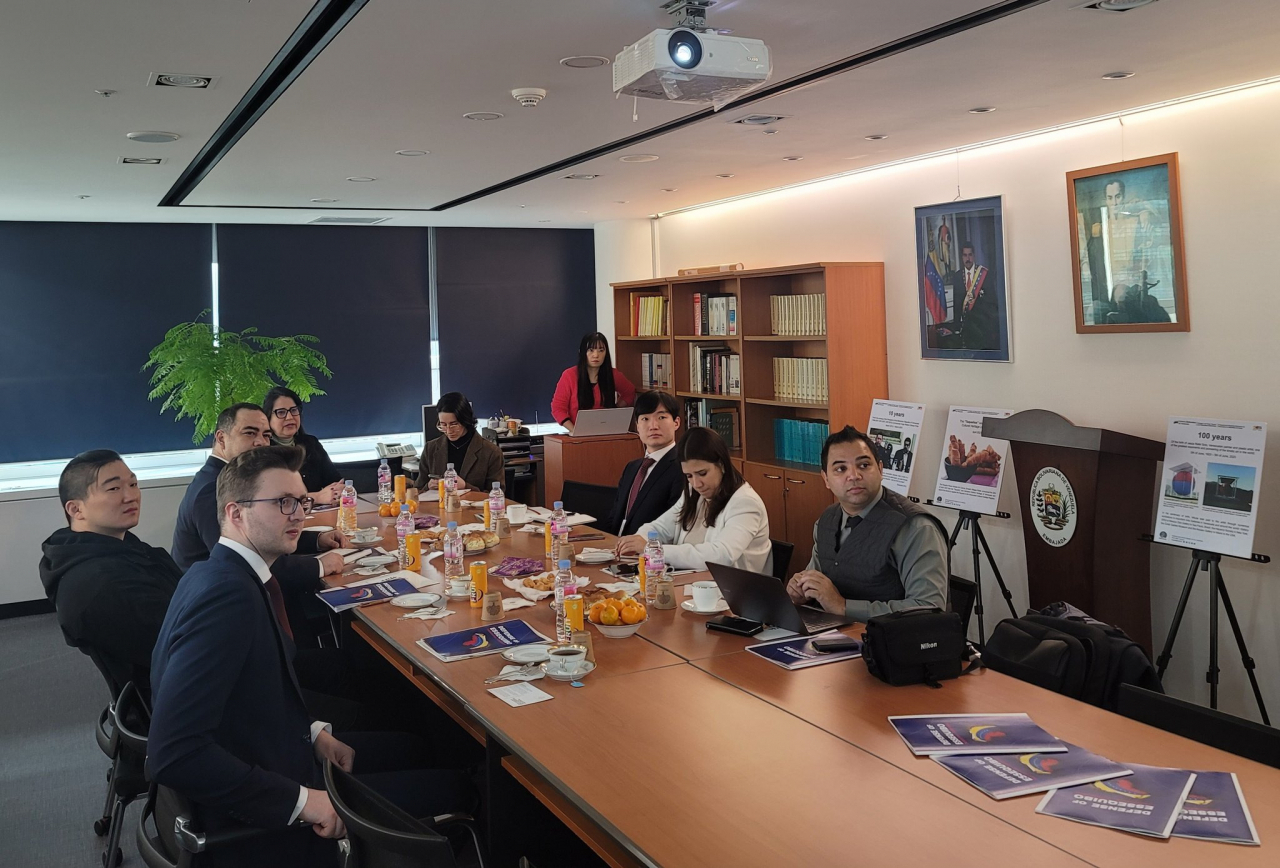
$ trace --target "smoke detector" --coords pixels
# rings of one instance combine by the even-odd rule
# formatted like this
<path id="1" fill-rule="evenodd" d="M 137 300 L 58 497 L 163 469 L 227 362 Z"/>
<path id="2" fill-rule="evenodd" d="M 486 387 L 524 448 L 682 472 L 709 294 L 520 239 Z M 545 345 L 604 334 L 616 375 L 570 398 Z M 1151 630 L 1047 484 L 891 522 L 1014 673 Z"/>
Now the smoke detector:
<path id="1" fill-rule="evenodd" d="M 546 90 L 542 88 L 518 88 L 511 91 L 512 96 L 522 107 L 536 107 L 547 94 Z"/>

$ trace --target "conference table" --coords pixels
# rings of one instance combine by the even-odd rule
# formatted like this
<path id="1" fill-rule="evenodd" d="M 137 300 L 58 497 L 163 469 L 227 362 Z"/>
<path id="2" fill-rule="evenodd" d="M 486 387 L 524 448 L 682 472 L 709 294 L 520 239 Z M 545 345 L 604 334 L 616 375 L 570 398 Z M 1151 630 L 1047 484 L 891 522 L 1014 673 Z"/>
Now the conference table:
<path id="1" fill-rule="evenodd" d="M 981 866 L 1012 864 L 1043 866 L 1272 865 L 1280 828 L 1280 771 L 1121 717 L 985 669 L 943 683 L 942 688 L 889 686 L 875 679 L 858 659 L 789 672 L 745 651 L 751 639 L 705 630 L 706 615 L 649 608 L 648 619 L 633 637 L 611 640 L 589 626 L 597 667 L 578 687 L 544 678 L 533 683 L 553 700 L 514 708 L 489 693 L 484 680 L 505 665 L 497 654 L 445 663 L 415 644 L 421 638 L 489 624 L 465 601 L 449 601 L 453 615 L 436 621 L 400 620 L 405 610 L 382 604 L 353 609 L 353 630 L 484 747 L 488 781 L 514 782 L 542 804 L 613 868 L 648 866 L 916 865 Z M 913 756 L 887 721 L 888 715 L 1025 712 L 1053 735 L 1117 761 L 1237 773 L 1264 847 L 1251 847 L 1178 838 L 1158 840 L 1035 814 L 1040 794 L 997 802 L 927 759 Z M 512 816 L 500 786 L 491 786 L 486 816 L 494 865 L 514 865 L 519 853 L 521 818 Z M 515 532 L 497 547 L 466 558 L 495 565 L 505 556 L 542 558 L 543 535 Z M 504 620 L 522 619 L 544 635 L 554 636 L 554 613 L 545 602 L 507 612 Z M 359 524 L 383 528 L 385 549 L 395 551 L 394 524 L 362 500 Z M 447 514 L 424 502 L 424 512 L 466 524 L 482 508 L 479 501 Z M 444 592 L 438 559 L 421 567 L 427 590 Z M 574 573 L 599 581 L 615 580 L 598 568 L 575 563 Z M 518 596 L 491 576 L 489 590 Z M 708 576 L 697 572 L 675 579 L 679 586 Z M 346 584 L 359 576 L 331 576 L 330 584 Z M 607 548 L 613 537 L 586 544 Z M 845 630 L 859 636 L 861 624 Z"/>

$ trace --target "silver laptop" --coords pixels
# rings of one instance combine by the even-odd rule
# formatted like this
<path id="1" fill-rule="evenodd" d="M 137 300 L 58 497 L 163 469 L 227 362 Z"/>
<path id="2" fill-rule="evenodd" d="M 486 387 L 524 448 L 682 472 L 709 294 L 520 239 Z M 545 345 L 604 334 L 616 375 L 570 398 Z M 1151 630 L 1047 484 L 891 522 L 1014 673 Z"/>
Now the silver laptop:
<path id="1" fill-rule="evenodd" d="M 624 407 L 620 408 L 611 408 L 583 410 L 578 413 L 571 437 L 584 437 L 622 434 L 629 431 L 633 414 L 632 408 Z"/>

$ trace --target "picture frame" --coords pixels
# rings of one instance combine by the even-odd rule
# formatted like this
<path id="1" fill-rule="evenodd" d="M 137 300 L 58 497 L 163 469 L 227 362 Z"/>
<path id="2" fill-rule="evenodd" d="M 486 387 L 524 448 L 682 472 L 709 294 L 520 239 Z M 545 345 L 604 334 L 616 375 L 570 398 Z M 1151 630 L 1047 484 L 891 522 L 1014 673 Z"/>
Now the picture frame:
<path id="1" fill-rule="evenodd" d="M 1189 332 L 1191 324 L 1186 282 L 1178 158 L 1177 152 L 1068 172 L 1066 176 L 1070 227 L 1076 332 L 1082 334 L 1161 332 Z"/>
<path id="2" fill-rule="evenodd" d="M 920 341 L 922 359 L 1011 362 L 1012 358 L 1009 299 L 1002 198 L 997 196 L 918 207 L 915 211 Z"/>

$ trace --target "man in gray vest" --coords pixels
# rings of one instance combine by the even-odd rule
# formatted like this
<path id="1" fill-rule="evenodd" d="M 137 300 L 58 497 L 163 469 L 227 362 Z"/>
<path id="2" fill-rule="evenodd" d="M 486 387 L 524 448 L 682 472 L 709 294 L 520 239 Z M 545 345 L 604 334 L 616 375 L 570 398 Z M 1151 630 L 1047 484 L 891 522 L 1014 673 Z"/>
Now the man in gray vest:
<path id="1" fill-rule="evenodd" d="M 793 603 L 814 605 L 857 621 L 899 610 L 923 606 L 946 607 L 949 570 L 948 536 L 940 521 L 918 504 L 882 486 L 882 466 L 871 438 L 849 426 L 828 436 L 821 451 L 823 481 L 838 501 L 823 512 L 815 525 L 813 554 L 807 568 L 795 574 L 786 586 Z"/>

